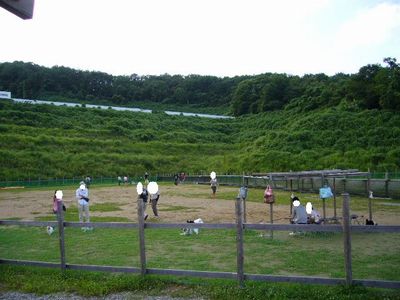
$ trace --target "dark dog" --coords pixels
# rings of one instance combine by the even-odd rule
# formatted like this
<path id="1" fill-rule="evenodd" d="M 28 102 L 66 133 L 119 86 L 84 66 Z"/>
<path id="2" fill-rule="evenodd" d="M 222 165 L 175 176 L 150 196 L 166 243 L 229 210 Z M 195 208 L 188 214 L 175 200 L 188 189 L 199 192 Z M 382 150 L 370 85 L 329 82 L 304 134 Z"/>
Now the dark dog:
<path id="1" fill-rule="evenodd" d="M 366 219 L 366 225 L 378 225 L 376 224 L 375 224 L 373 220 L 371 219 L 372 220 Z"/>

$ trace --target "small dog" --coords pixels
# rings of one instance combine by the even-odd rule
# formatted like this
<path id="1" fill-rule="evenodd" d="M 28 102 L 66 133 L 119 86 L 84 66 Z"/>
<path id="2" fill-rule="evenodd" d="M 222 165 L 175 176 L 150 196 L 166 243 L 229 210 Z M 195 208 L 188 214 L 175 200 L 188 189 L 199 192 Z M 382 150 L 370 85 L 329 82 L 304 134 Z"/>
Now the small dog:
<path id="1" fill-rule="evenodd" d="M 366 225 L 378 225 L 376 224 L 375 224 L 373 220 L 371 219 L 372 220 L 366 219 Z"/>
<path id="2" fill-rule="evenodd" d="M 47 225 L 46 230 L 48 234 L 49 235 L 50 235 L 54 232 L 54 228 L 52 226 L 48 226 Z"/>
<path id="3" fill-rule="evenodd" d="M 199 229 L 197 228 L 182 228 L 182 231 L 181 235 L 192 235 L 193 233 L 198 234 L 199 234 Z M 190 223 L 203 223 L 202 219 L 198 218 L 200 219 L 192 220 L 188 220 L 185 222 Z"/>
<path id="4" fill-rule="evenodd" d="M 189 235 L 193 234 L 193 229 L 191 228 L 182 228 L 182 231 L 181 235 Z M 190 223 L 194 223 L 194 221 L 192 220 L 188 220 L 185 222 Z"/>

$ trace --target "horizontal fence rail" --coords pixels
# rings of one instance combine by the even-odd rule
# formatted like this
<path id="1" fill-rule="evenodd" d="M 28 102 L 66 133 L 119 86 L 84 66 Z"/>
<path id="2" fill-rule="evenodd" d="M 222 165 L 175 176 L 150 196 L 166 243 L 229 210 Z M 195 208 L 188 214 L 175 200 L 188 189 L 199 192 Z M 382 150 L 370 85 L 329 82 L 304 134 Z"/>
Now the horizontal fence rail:
<path id="1" fill-rule="evenodd" d="M 317 225 L 313 224 L 259 224 L 243 223 L 243 229 L 256 230 L 294 231 L 321 232 L 343 232 L 343 227 L 340 225 L 325 225 L 321 224 Z M 168 229 L 194 228 L 203 229 L 236 229 L 236 224 L 232 223 L 145 223 L 144 227 L 148 229 L 157 229 L 161 228 Z M 90 223 L 70 222 L 64 222 L 64 227 L 72 227 L 79 228 L 85 226 L 85 227 L 102 228 L 138 228 L 138 223 L 124 222 L 94 222 Z M 392 233 L 396 233 L 400 232 L 400 226 L 394 225 L 381 225 L 377 226 L 365 225 L 351 225 L 350 227 L 352 232 L 369 232 Z M 32 227 L 57 226 L 57 221 L 27 221 L 5 220 L 0 220 L 0 225 L 15 225 Z"/>
<path id="2" fill-rule="evenodd" d="M 285 178 L 281 177 L 255 176 L 227 175 L 220 175 L 217 177 L 219 185 L 238 186 L 244 186 L 258 188 L 264 188 L 269 185 L 276 189 L 280 190 L 302 192 L 319 193 L 319 188 L 325 185 L 330 186 L 335 194 L 339 195 L 343 193 L 347 193 L 355 195 L 368 196 L 371 190 L 375 197 L 400 199 L 400 179 L 384 179 L 362 178 L 347 178 L 342 176 L 338 177 L 327 177 L 323 178 L 319 177 L 289 177 Z M 196 184 L 210 184 L 210 179 L 208 175 L 201 175 L 197 176 L 188 176 L 184 181 Z"/>
<path id="3" fill-rule="evenodd" d="M 374 196 L 379 197 L 400 199 L 400 173 L 364 173 L 369 175 L 347 177 L 343 175 L 339 174 L 335 177 L 307 176 L 291 176 L 287 175 L 273 176 L 223 175 L 218 175 L 218 181 L 220 185 L 236 186 L 261 187 L 265 188 L 268 183 L 275 188 L 290 191 L 294 191 L 318 193 L 320 187 L 326 184 L 332 187 L 335 193 L 339 195 L 344 192 L 355 195 L 361 195 L 368 196 L 370 190 L 373 191 Z M 77 185 L 86 178 L 82 177 L 74 177 L 72 178 L 28 179 L 14 180 L 8 180 L 0 179 L 0 188 L 57 187 L 73 185 Z M 135 184 L 140 181 L 144 181 L 144 175 L 135 175 L 128 178 L 126 183 L 122 180 L 120 183 L 117 177 L 97 177 L 91 178 L 90 184 L 96 185 L 98 184 Z M 210 180 L 209 175 L 186 175 L 182 178 L 179 178 L 178 183 L 209 184 Z M 174 174 L 157 174 L 148 176 L 150 181 L 174 182 Z"/>
<path id="4" fill-rule="evenodd" d="M 58 222 L 52 221 L 32 221 L 0 220 L 0 226 L 52 226 L 56 225 L 60 226 L 59 234 L 60 244 L 60 263 L 55 263 L 23 260 L 5 259 L 0 259 L 0 264 L 6 264 L 58 268 L 63 271 L 67 269 L 77 270 L 134 273 L 143 275 L 148 274 L 217 278 L 236 279 L 241 287 L 245 280 L 279 282 L 289 282 L 313 284 L 360 284 L 365 286 L 387 288 L 400 288 L 400 281 L 374 280 L 353 279 L 351 264 L 351 232 L 357 232 L 364 233 L 369 232 L 400 233 L 400 226 L 386 225 L 373 226 L 361 225 L 350 225 L 349 206 L 349 194 L 343 194 L 343 225 L 323 224 L 319 225 L 311 224 L 304 225 L 294 224 L 257 224 L 243 223 L 244 217 L 244 199 L 236 198 L 236 223 L 209 224 L 205 223 L 145 223 L 143 217 L 143 202 L 138 196 L 138 213 L 139 223 L 123 222 L 96 222 L 92 223 L 68 222 L 63 221 L 62 201 L 58 201 Z M 312 232 L 339 232 L 344 234 L 344 251 L 346 278 L 331 278 L 308 276 L 285 276 L 262 274 L 247 274 L 244 270 L 244 240 L 245 230 L 307 231 Z M 156 230 L 161 228 L 181 228 L 226 229 L 236 230 L 237 258 L 237 272 L 217 272 L 190 270 L 146 268 L 145 228 Z M 140 267 L 131 267 L 88 265 L 68 264 L 65 256 L 64 233 L 63 227 L 82 227 L 87 226 L 98 228 L 134 228 L 139 230 Z"/>

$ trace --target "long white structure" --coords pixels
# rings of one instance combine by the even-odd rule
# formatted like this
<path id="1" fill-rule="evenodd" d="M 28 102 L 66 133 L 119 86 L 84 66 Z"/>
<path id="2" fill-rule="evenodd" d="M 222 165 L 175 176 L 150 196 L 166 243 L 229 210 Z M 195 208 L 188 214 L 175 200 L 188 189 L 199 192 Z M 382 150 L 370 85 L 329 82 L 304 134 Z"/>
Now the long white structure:
<path id="1" fill-rule="evenodd" d="M 11 99 L 11 92 L 5 91 L 0 91 L 0 98 L 7 99 Z"/>
<path id="2" fill-rule="evenodd" d="M 81 103 L 61 102 L 53 101 L 37 100 L 14 98 L 12 100 L 19 103 L 40 104 L 45 104 L 59 106 L 77 107 L 81 107 L 82 105 Z M 168 115 L 180 115 L 188 117 L 199 117 L 217 119 L 231 119 L 234 117 L 228 116 L 196 113 L 178 112 L 172 111 L 164 111 Z M 152 110 L 148 109 L 134 108 L 125 107 L 109 106 L 101 105 L 85 104 L 85 107 L 89 108 L 110 109 L 121 111 L 141 112 L 144 113 L 152 113 Z M 3 93 L 9 93 L 9 97 L 2 97 L 4 98 L 11 99 L 11 93 L 7 92 Z"/>

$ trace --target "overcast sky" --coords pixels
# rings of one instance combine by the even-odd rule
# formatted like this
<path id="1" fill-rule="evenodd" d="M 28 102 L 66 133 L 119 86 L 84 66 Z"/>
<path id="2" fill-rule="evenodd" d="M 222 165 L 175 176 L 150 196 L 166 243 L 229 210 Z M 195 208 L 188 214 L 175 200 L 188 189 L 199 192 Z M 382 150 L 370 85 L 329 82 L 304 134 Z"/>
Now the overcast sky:
<path id="1" fill-rule="evenodd" d="M 33 20 L 23 20 L 0 7 L 0 62 L 25 61 L 49 67 L 56 65 L 83 70 L 100 71 L 115 75 L 129 75 L 135 73 L 140 75 L 179 74 L 183 75 L 194 74 L 221 76 L 251 75 L 269 72 L 298 75 L 321 73 L 332 75 L 340 72 L 355 73 L 363 66 L 376 63 L 383 64 L 383 57 L 393 57 L 400 61 L 400 0 L 221 0 L 35 0 Z"/>

